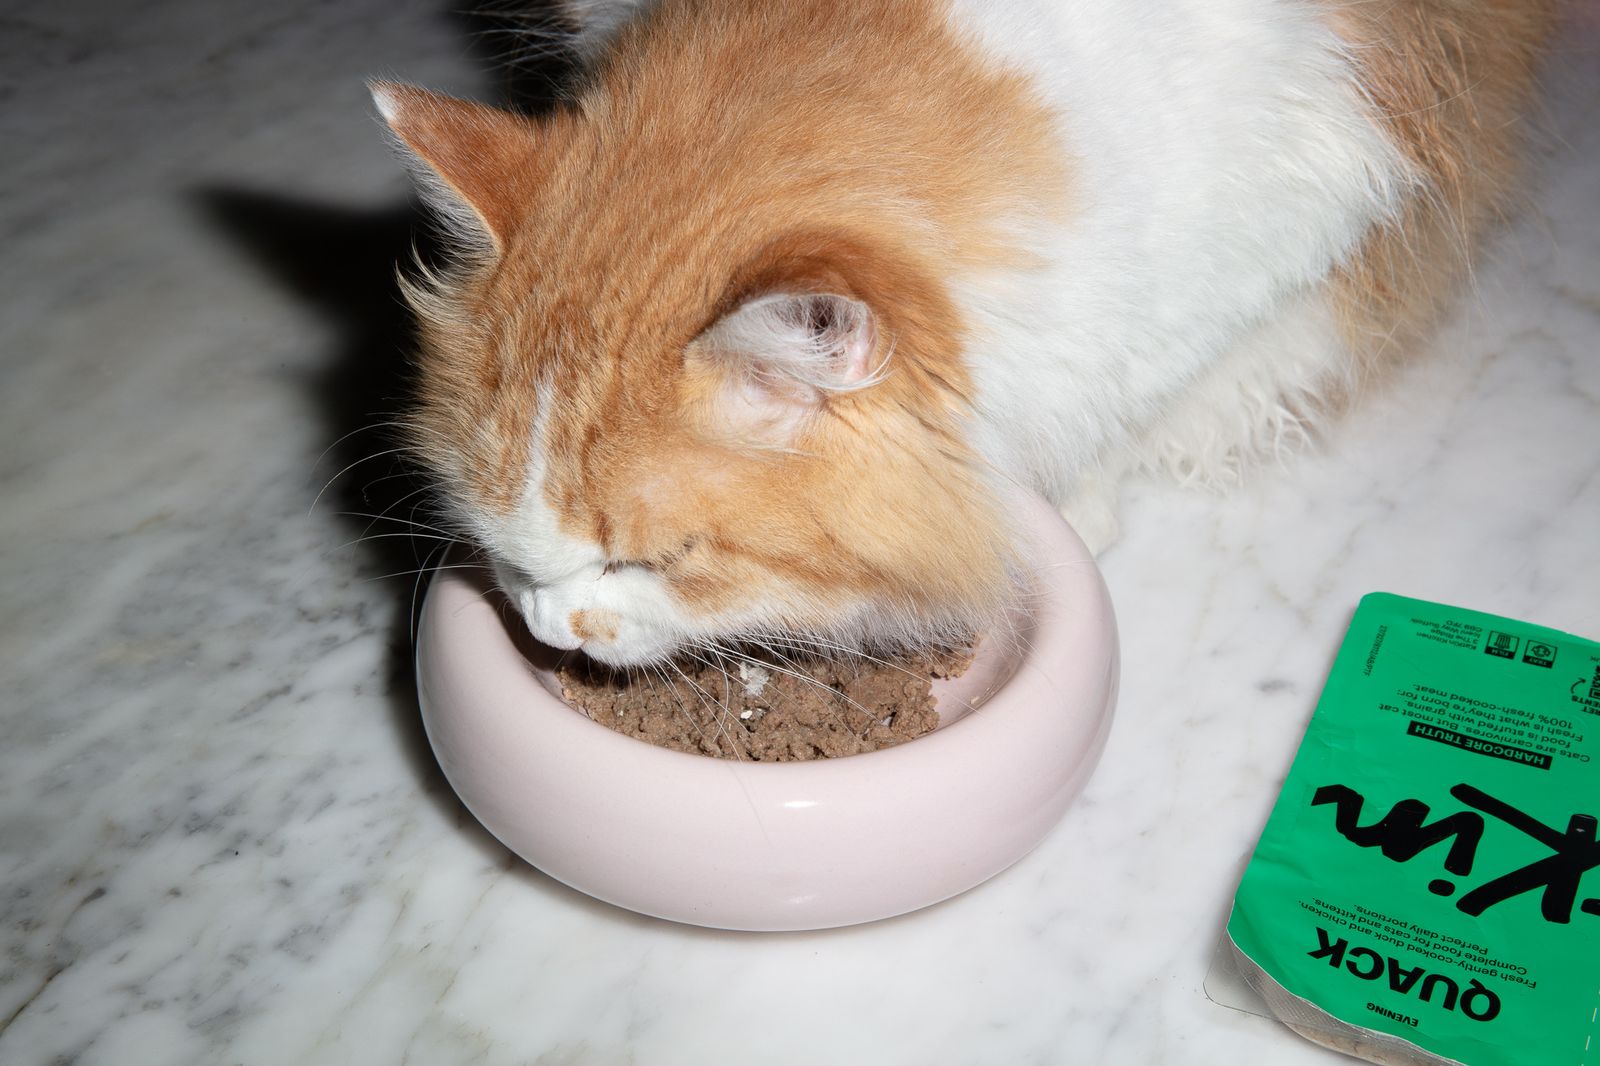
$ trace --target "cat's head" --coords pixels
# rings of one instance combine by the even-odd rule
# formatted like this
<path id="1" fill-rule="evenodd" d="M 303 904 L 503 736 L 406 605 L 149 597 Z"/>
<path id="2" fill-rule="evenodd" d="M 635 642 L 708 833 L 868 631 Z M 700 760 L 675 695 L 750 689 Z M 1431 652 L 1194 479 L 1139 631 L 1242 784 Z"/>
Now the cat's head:
<path id="1" fill-rule="evenodd" d="M 963 356 L 963 326 L 946 284 L 953 234 L 967 227 L 962 249 L 983 245 L 977 225 L 955 208 L 911 198 L 905 177 L 870 167 L 897 138 L 933 137 L 929 130 L 861 129 L 801 101 L 767 100 L 755 115 L 725 86 L 685 105 L 641 66 L 616 76 L 641 89 L 608 91 L 603 80 L 571 106 L 537 120 L 391 83 L 373 86 L 376 101 L 462 251 L 453 270 L 408 285 L 423 330 L 414 438 L 456 518 L 487 551 L 501 585 L 540 640 L 618 665 L 649 662 L 695 642 L 774 638 L 848 646 L 956 640 L 989 623 L 1014 592 L 1015 558 L 996 482 L 968 441 L 973 389 Z M 944 185 L 985 180 L 982 174 L 950 174 Z"/>

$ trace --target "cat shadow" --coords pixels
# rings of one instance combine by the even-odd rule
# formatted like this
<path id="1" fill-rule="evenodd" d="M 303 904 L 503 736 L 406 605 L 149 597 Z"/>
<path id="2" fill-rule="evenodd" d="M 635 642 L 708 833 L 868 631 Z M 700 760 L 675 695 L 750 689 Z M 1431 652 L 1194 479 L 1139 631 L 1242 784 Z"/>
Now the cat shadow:
<path id="1" fill-rule="evenodd" d="M 452 8 L 445 16 L 457 29 L 475 63 L 492 74 L 495 100 L 502 106 L 534 115 L 548 110 L 564 97 L 580 75 L 574 56 L 558 44 L 564 32 L 562 5 L 558 0 L 489 0 L 468 8 Z"/>
<path id="2" fill-rule="evenodd" d="M 328 549 L 352 540 L 357 573 L 389 585 L 398 605 L 386 640 L 385 691 L 409 764 L 431 797 L 456 805 L 431 754 L 419 719 L 417 693 L 411 672 L 413 619 L 423 571 L 437 558 L 439 544 L 425 527 L 426 482 L 402 453 L 396 422 L 403 418 L 416 330 L 396 283 L 396 268 L 415 253 L 427 261 L 438 260 L 419 210 L 407 205 L 375 210 L 312 202 L 275 192 L 225 187 L 202 187 L 189 191 L 190 206 L 210 229 L 246 253 L 271 280 L 320 317 L 334 335 L 333 353 L 305 383 L 319 437 L 331 443 L 312 473 L 316 512 L 334 517 L 339 534 Z"/>
<path id="3" fill-rule="evenodd" d="M 447 259 L 424 212 L 416 203 L 370 208 L 320 202 L 266 189 L 216 185 L 188 189 L 187 205 L 203 227 L 239 250 L 272 282 L 321 319 L 334 336 L 331 355 L 305 385 L 320 437 L 331 443 L 314 470 L 315 511 L 335 518 L 339 542 L 352 541 L 355 573 L 388 586 L 395 598 L 383 675 L 387 707 L 407 765 L 425 795 L 481 855 L 541 892 L 614 919 L 646 925 L 655 922 L 584 896 L 527 865 L 483 828 L 456 797 L 433 755 L 422 722 L 413 665 L 415 624 L 426 573 L 443 548 L 428 516 L 426 480 L 404 453 L 398 424 L 405 416 L 418 329 L 400 293 L 396 269 L 409 270 L 414 260 L 435 268 Z M 550 110 L 576 75 L 570 56 L 544 46 L 553 5 L 529 3 L 448 13 L 469 52 L 494 77 L 494 102 L 530 115 Z"/>
<path id="4" fill-rule="evenodd" d="M 318 436 L 333 443 L 319 462 L 309 492 L 319 493 L 316 511 L 333 517 L 339 531 L 328 546 L 354 540 L 354 571 L 386 585 L 396 599 L 386 643 L 383 683 L 392 728 L 420 791 L 482 857 L 538 891 L 611 918 L 647 924 L 653 921 L 596 901 L 531 868 L 484 829 L 457 798 L 434 757 L 423 726 L 414 671 L 414 629 L 425 571 L 437 558 L 438 544 L 410 527 L 413 505 L 427 493 L 424 477 L 401 456 L 382 455 L 399 440 L 391 424 L 403 416 L 416 334 L 414 321 L 399 292 L 395 269 L 415 256 L 436 264 L 442 256 L 427 236 L 426 219 L 411 205 L 374 210 L 312 202 L 274 192 L 207 186 L 189 191 L 191 207 L 209 229 L 246 252 L 271 280 L 322 318 L 335 334 L 331 355 L 305 385 Z"/>

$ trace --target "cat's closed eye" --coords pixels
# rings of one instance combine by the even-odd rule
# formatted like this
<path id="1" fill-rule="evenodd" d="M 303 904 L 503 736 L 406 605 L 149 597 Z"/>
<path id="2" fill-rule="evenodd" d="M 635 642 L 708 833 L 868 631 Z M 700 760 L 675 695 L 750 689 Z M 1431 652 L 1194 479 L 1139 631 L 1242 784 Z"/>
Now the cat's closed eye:
<path id="1" fill-rule="evenodd" d="M 612 575 L 631 567 L 654 573 L 665 571 L 681 561 L 696 549 L 702 539 L 698 536 L 688 536 L 676 549 L 641 558 L 608 560 L 602 567 L 602 574 Z"/>

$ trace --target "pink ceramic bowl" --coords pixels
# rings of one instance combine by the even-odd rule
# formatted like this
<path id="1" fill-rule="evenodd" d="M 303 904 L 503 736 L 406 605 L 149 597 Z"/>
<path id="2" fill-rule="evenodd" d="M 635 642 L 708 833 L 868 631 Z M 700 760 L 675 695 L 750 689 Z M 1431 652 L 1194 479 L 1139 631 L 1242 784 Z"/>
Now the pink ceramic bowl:
<path id="1" fill-rule="evenodd" d="M 419 625 L 417 668 L 423 720 L 441 768 L 468 808 L 500 841 L 547 874 L 585 893 L 638 912 L 702 926 L 744 930 L 818 929 L 869 921 L 921 908 L 976 886 L 1025 856 L 1056 823 L 1097 762 L 1109 725 L 1119 675 L 1116 631 L 1108 594 L 1087 549 L 1052 508 L 1034 500 L 1024 516 L 1036 542 L 1040 597 L 1017 640 L 983 642 L 979 659 L 964 677 L 935 685 L 942 723 L 935 732 L 895 748 L 850 757 L 801 763 L 737 762 L 666 750 L 612 731 L 562 703 L 552 670 L 558 654 L 531 643 L 471 569 L 442 571 L 430 588 Z"/>

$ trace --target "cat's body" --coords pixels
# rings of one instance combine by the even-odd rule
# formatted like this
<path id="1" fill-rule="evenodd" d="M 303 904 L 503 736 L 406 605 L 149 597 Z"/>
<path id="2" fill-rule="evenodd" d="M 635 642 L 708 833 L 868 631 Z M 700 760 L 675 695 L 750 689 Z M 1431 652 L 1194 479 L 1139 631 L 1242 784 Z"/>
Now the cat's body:
<path id="1" fill-rule="evenodd" d="M 770 636 L 848 645 L 950 639 L 988 624 L 1016 593 L 1027 556 L 1005 521 L 1016 491 L 1045 494 L 1095 540 L 1110 535 L 1112 486 L 1128 468 L 1157 466 L 1216 481 L 1339 406 L 1361 379 L 1399 357 L 1442 299 L 1508 187 L 1515 123 L 1546 16 L 1537 3 L 1097 0 L 821 0 L 811 4 L 665 0 L 662 4 L 577 4 L 577 47 L 597 70 L 569 108 L 534 122 L 392 86 L 376 90 L 389 123 L 437 177 L 471 254 L 458 274 L 416 294 L 426 322 L 419 442 L 537 636 L 615 662 L 645 662 L 688 642 Z"/>

